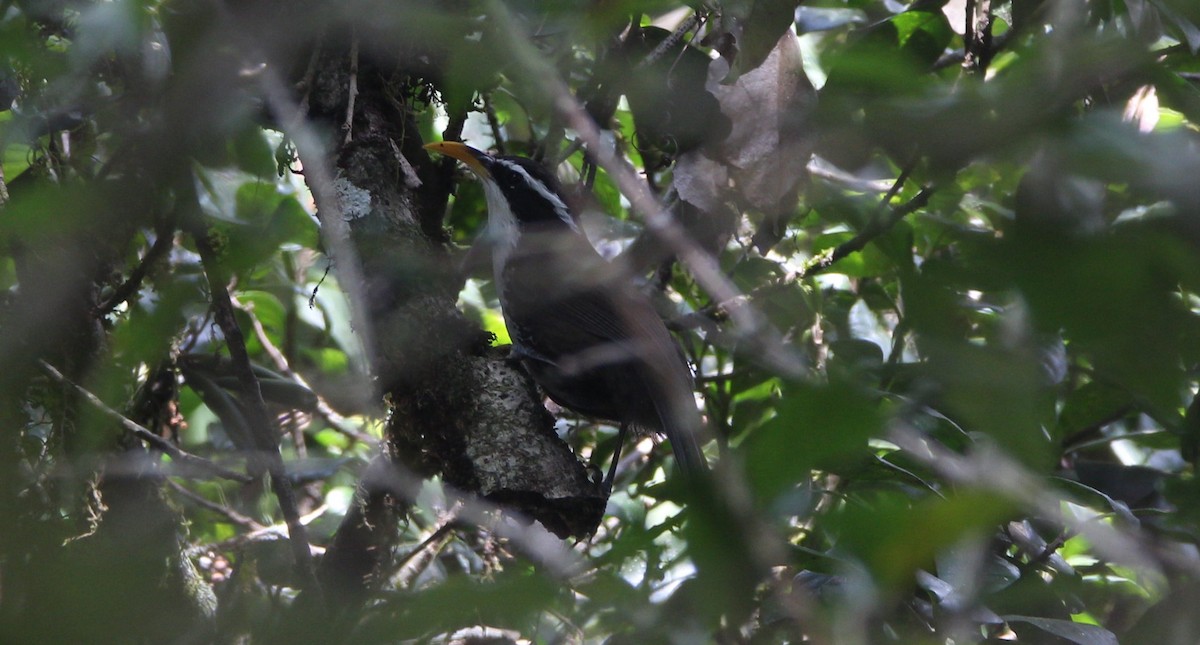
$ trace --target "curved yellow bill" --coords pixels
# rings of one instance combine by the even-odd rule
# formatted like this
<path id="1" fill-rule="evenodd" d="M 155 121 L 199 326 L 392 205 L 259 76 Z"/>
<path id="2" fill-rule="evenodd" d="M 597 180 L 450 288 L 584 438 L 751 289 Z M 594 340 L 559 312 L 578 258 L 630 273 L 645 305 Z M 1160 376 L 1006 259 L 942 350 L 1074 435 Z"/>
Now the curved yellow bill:
<path id="1" fill-rule="evenodd" d="M 440 153 L 463 162 L 471 171 L 482 178 L 490 178 L 490 174 L 480 160 L 486 154 L 460 142 L 446 141 L 425 144 L 424 148 L 431 151 Z"/>

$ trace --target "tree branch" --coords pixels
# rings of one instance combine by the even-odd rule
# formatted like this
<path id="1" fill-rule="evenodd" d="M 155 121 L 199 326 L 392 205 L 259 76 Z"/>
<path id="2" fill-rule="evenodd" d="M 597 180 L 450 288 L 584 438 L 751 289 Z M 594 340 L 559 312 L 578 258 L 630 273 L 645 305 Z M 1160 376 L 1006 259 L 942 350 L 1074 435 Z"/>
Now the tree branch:
<path id="1" fill-rule="evenodd" d="M 935 189 L 931 186 L 926 186 L 908 202 L 891 210 L 885 217 L 878 217 L 874 219 L 855 236 L 827 252 L 819 254 L 808 261 L 795 276 L 790 277 L 788 281 L 801 281 L 829 268 L 837 262 L 851 254 L 863 250 L 868 243 L 885 233 L 907 215 L 926 206 Z M 884 198 L 885 203 L 892 197 L 906 176 L 902 175 L 897 181 L 893 189 Z"/>
<path id="2" fill-rule="evenodd" d="M 259 319 L 255 316 L 250 308 L 242 304 L 234 297 L 232 301 L 234 306 L 246 313 L 250 320 L 252 329 L 257 339 L 278 370 L 298 384 L 312 391 L 316 399 L 316 409 L 323 419 L 335 430 L 351 438 L 373 446 L 379 444 L 377 439 L 357 429 L 353 423 L 333 409 L 326 399 L 316 392 L 305 379 L 291 368 L 287 359 L 270 338 Z"/>
<path id="3" fill-rule="evenodd" d="M 299 578 L 305 586 L 320 595 L 306 530 L 300 519 L 295 493 L 286 472 L 280 452 L 278 436 L 262 395 L 260 385 L 252 369 L 243 334 L 235 318 L 232 300 L 225 282 L 225 270 L 220 266 L 217 252 L 212 245 L 207 224 L 201 219 L 192 176 L 187 174 L 178 181 L 180 206 L 186 214 L 184 221 L 190 230 L 200 254 L 210 293 L 214 320 L 224 335 L 238 383 L 238 401 L 243 410 L 256 449 L 250 456 L 252 462 L 260 462 L 270 476 L 270 485 L 276 497 L 288 528 L 293 557 Z"/>
<path id="4" fill-rule="evenodd" d="M 105 316 L 122 303 L 127 301 L 136 294 L 150 268 L 172 248 L 174 241 L 174 225 L 169 218 L 165 218 L 155 230 L 156 240 L 127 278 L 108 298 L 96 307 L 96 316 Z"/>
<path id="5" fill-rule="evenodd" d="M 211 501 L 172 480 L 167 480 L 167 484 L 170 488 L 194 503 L 224 517 L 231 522 L 252 531 L 263 530 L 264 526 L 251 518 L 228 507 Z"/>
<path id="6" fill-rule="evenodd" d="M 38 366 L 53 380 L 72 389 L 92 405 L 132 434 L 183 465 L 191 466 L 219 477 L 243 483 L 253 481 L 250 476 L 230 470 L 206 459 L 183 450 L 108 406 L 96 395 L 68 379 L 56 368 L 44 360 L 38 359 Z"/>

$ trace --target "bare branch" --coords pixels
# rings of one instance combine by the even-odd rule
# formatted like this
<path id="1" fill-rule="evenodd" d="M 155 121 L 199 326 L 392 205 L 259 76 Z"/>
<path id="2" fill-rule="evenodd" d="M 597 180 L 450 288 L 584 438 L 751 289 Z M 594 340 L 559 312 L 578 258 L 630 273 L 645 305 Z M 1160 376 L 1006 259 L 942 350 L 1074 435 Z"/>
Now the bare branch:
<path id="1" fill-rule="evenodd" d="M 453 529 L 459 525 L 458 515 L 461 506 L 457 504 L 442 514 L 439 526 L 427 537 L 394 565 L 395 574 L 391 577 L 396 588 L 407 588 L 434 559 L 450 540 L 453 536 Z"/>
<path id="2" fill-rule="evenodd" d="M 889 230 L 905 216 L 925 206 L 934 192 L 934 187 L 926 186 L 908 202 L 891 210 L 887 217 L 875 219 L 854 237 L 829 251 L 818 255 L 807 262 L 795 276 L 788 279 L 788 281 L 799 281 L 828 269 L 838 261 L 865 248 L 867 244 Z M 898 179 L 897 186 L 902 181 Z"/>
<path id="3" fill-rule="evenodd" d="M 210 294 L 214 318 L 225 338 L 239 386 L 238 401 L 247 418 L 247 425 L 257 450 L 251 454 L 251 464 L 258 463 L 270 474 L 270 483 L 288 527 L 294 561 L 300 580 L 320 596 L 306 530 L 300 519 L 295 492 L 287 475 L 279 449 L 278 435 L 262 395 L 260 384 L 252 369 L 243 334 L 237 323 L 225 276 L 209 237 L 208 225 L 200 219 L 192 176 L 186 175 L 178 183 L 180 206 L 186 214 L 184 220 L 194 239 L 201 258 Z"/>
<path id="4" fill-rule="evenodd" d="M 287 359 L 270 338 L 259 319 L 250 308 L 242 304 L 234 296 L 233 305 L 247 314 L 251 322 L 251 326 L 257 339 L 280 372 L 298 384 L 307 388 L 316 396 L 316 410 L 333 429 L 351 438 L 373 446 L 379 443 L 375 438 L 361 431 L 349 420 L 334 410 L 327 400 L 314 390 L 305 379 L 291 368 Z"/>
<path id="5" fill-rule="evenodd" d="M 169 226 L 164 223 L 158 227 L 155 233 L 157 237 L 151 247 L 145 254 L 126 280 L 103 302 L 96 306 L 96 316 L 105 316 L 119 305 L 135 295 L 150 268 L 172 248 L 174 241 L 174 228 L 173 223 Z"/>
<path id="6" fill-rule="evenodd" d="M 1132 567 L 1144 574 L 1163 578 L 1168 566 L 1173 576 L 1184 572 L 1192 576 L 1200 575 L 1200 562 L 1186 554 L 1161 547 L 1133 528 L 1122 528 L 1063 512 L 1063 493 L 1046 488 L 1044 478 L 1029 472 L 1018 463 L 985 443 L 978 443 L 970 454 L 964 455 L 949 450 L 901 420 L 897 420 L 889 428 L 888 439 L 904 450 L 907 454 L 949 481 L 993 492 L 1043 517 L 1056 519 L 1063 527 L 1086 536 L 1097 553 L 1103 557 Z M 1158 562 L 1149 556 L 1157 554 Z"/>
<path id="7" fill-rule="evenodd" d="M 232 471 L 204 458 L 194 455 L 183 450 L 108 406 L 98 397 L 86 389 L 70 381 L 61 372 L 44 360 L 38 359 L 39 368 L 55 381 L 72 389 L 105 415 L 119 423 L 123 428 L 181 464 L 194 467 L 222 478 L 245 483 L 252 481 L 251 477 L 243 473 Z"/>
<path id="8" fill-rule="evenodd" d="M 197 493 L 174 481 L 167 480 L 168 486 L 192 502 L 206 509 L 223 516 L 231 522 L 252 531 L 261 530 L 265 527 L 251 518 L 244 515 L 226 506 L 212 502 Z"/>
<path id="9" fill-rule="evenodd" d="M 689 31 L 696 29 L 702 22 L 698 14 L 692 12 L 677 28 L 662 41 L 642 60 L 635 66 L 635 71 L 648 67 L 679 44 Z"/>

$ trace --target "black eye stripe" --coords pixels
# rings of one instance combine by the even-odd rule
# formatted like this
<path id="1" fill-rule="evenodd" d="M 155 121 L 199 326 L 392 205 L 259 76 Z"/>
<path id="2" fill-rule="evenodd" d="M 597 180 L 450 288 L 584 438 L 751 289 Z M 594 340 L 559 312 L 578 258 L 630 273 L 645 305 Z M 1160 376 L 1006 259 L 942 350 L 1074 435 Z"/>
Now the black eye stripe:
<path id="1" fill-rule="evenodd" d="M 497 157 L 492 160 L 491 172 L 493 180 L 511 204 L 515 219 L 528 223 L 539 222 L 564 224 L 572 230 L 579 231 L 564 200 L 556 178 L 541 166 L 528 159 L 512 157 Z"/>

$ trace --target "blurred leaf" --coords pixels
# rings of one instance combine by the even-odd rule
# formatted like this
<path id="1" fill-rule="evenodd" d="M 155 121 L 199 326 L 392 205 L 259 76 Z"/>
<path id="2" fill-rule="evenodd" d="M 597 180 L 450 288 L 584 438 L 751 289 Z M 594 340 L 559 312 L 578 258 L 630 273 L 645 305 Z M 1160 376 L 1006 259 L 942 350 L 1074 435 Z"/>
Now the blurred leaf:
<path id="1" fill-rule="evenodd" d="M 317 432 L 314 437 L 318 444 L 333 451 L 336 455 L 341 451 L 349 447 L 351 440 L 345 434 L 329 428 L 325 428 Z"/>
<path id="2" fill-rule="evenodd" d="M 964 537 L 986 532 L 1013 512 L 1011 504 L 996 496 L 982 492 L 966 491 L 945 499 L 931 498 L 910 506 L 907 500 L 895 496 L 879 497 L 871 505 L 849 504 L 837 517 L 840 547 L 862 559 L 886 590 L 891 593 L 898 593 L 917 569 L 932 567 L 935 556 Z"/>
<path id="3" fill-rule="evenodd" d="M 1084 430 L 1097 429 L 1100 425 L 1113 421 L 1129 412 L 1134 402 L 1129 392 L 1103 383 L 1092 381 L 1072 391 L 1066 399 L 1059 417 L 1060 436 L 1069 437 Z"/>
<path id="4" fill-rule="evenodd" d="M 894 265 L 904 270 L 912 270 L 914 266 L 914 234 L 911 225 L 906 221 L 901 220 L 871 242 L 871 246 L 883 252 Z"/>
<path id="5" fill-rule="evenodd" d="M 709 629 L 715 628 L 722 620 L 741 621 L 754 609 L 753 594 L 758 582 L 754 573 L 754 559 L 747 541 L 746 530 L 724 500 L 724 494 L 711 490 L 712 480 L 703 480 L 689 492 L 689 502 L 685 511 L 687 519 L 683 533 L 687 541 L 688 551 L 697 568 L 697 576 L 677 592 L 698 608 L 697 615 Z"/>
<path id="6" fill-rule="evenodd" d="M 272 293 L 261 290 L 245 290 L 238 293 L 238 300 L 250 309 L 253 315 L 263 326 L 266 330 L 280 334 L 284 331 L 287 314 L 285 305 Z M 277 343 L 280 338 L 276 338 Z"/>
<path id="7" fill-rule="evenodd" d="M 1128 505 L 1115 499 L 1104 492 L 1088 484 L 1066 480 L 1062 483 L 1070 492 L 1082 502 L 1102 513 L 1111 514 L 1129 526 L 1140 526 L 1141 522 L 1131 511 Z"/>
<path id="8" fill-rule="evenodd" d="M 3 147 L 3 156 L 0 160 L 0 168 L 3 172 L 3 176 L 9 181 L 26 171 L 29 168 L 32 151 L 28 146 L 20 144 L 10 144 Z M 0 123 L 3 123 L 6 115 L 0 113 Z"/>
<path id="9" fill-rule="evenodd" d="M 706 87 L 710 58 L 683 40 L 648 64 L 642 63 L 670 34 L 666 30 L 654 27 L 644 27 L 626 37 L 621 57 L 607 82 L 614 85 L 625 94 L 637 125 L 639 148 L 657 147 L 674 155 L 694 148 L 706 142 L 719 142 L 729 133 L 730 120 L 722 111 L 717 99 Z M 630 66 L 638 65 L 636 74 L 628 74 Z"/>
<path id="10" fill-rule="evenodd" d="M 597 172 L 592 188 L 592 194 L 608 216 L 620 217 L 624 214 L 621 204 L 622 197 L 619 190 L 607 173 L 601 170 Z"/>
<path id="11" fill-rule="evenodd" d="M 1075 462 L 1075 471 L 1081 483 L 1103 493 L 1109 497 L 1122 503 L 1131 509 L 1136 510 L 1157 508 L 1161 510 L 1168 510 L 1162 498 L 1162 492 L 1169 475 L 1159 470 L 1143 466 L 1108 463 L 1082 459 Z"/>
<path id="12" fill-rule="evenodd" d="M 882 367 L 884 358 L 883 352 L 877 344 L 868 340 L 848 339 L 832 342 L 829 347 L 831 354 L 826 368 L 831 377 L 844 382 L 856 382 L 866 380 L 868 375 L 876 372 Z"/>
<path id="13" fill-rule="evenodd" d="M 954 34 L 944 14 L 939 11 L 932 12 L 910 9 L 890 19 L 895 28 L 896 41 L 902 49 L 927 64 L 935 62 L 944 52 Z"/>
<path id="14" fill-rule="evenodd" d="M 894 266 L 888 257 L 881 252 L 875 244 L 870 244 L 860 252 L 850 254 L 833 264 L 827 272 L 843 274 L 855 278 L 862 278 L 880 276 L 888 271 Z M 813 241 L 813 252 L 815 256 L 824 252 L 830 252 L 838 246 L 855 237 L 855 233 L 847 232 L 824 234 Z"/>
<path id="15" fill-rule="evenodd" d="M 250 174 L 263 179 L 270 180 L 275 178 L 277 166 L 274 151 L 266 139 L 261 129 L 254 127 L 247 127 L 235 134 L 231 141 L 232 155 L 238 168 Z"/>
<path id="16" fill-rule="evenodd" d="M 323 373 L 332 375 L 346 373 L 349 369 L 349 360 L 345 352 L 334 348 L 323 348 L 318 350 L 310 349 L 305 350 L 306 357 Z"/>
<path id="17" fill-rule="evenodd" d="M 1048 411 L 1042 408 L 1044 387 L 1039 379 L 1042 371 L 1033 356 L 965 343 L 945 343 L 926 340 L 924 346 L 930 357 L 931 373 L 937 373 L 946 412 L 972 429 L 986 433 L 1028 466 L 1040 471 L 1048 470 L 1053 463 L 1054 447 L 1042 426 Z"/>
<path id="18" fill-rule="evenodd" d="M 1158 268 L 1171 258 L 1174 241 L 1154 236 L 1125 235 L 1120 237 L 1102 238 L 1082 244 L 1062 244 L 1051 240 L 1023 241 L 1011 261 L 1028 302 L 1044 326 L 1064 326 L 1077 351 L 1087 351 L 1102 374 L 1164 410 L 1177 405 L 1181 373 L 1177 353 L 1183 329 L 1183 312 L 1178 308 L 1170 278 L 1172 268 Z"/>
<path id="19" fill-rule="evenodd" d="M 450 579 L 432 588 L 403 594 L 387 603 L 356 632 L 356 639 L 365 642 L 393 641 L 397 639 L 427 638 L 439 633 L 474 625 L 483 625 L 521 629 L 529 617 L 553 605 L 561 591 L 558 585 L 543 576 L 522 571 L 498 572 L 491 581 L 481 582 L 462 577 Z"/>
<path id="20" fill-rule="evenodd" d="M 238 186 L 235 195 L 235 214 L 239 221 L 250 223 L 264 223 L 284 200 L 286 196 L 281 193 L 273 182 L 261 181 L 248 181 Z"/>
<path id="21" fill-rule="evenodd" d="M 835 29 L 849 25 L 862 23 L 867 20 L 866 14 L 861 9 L 799 6 L 795 12 L 795 17 L 797 32 L 801 34 L 812 32 Z"/>
<path id="22" fill-rule="evenodd" d="M 794 329 L 798 330 L 811 328 L 815 315 L 803 286 L 793 283 L 787 283 L 776 286 L 751 287 L 761 299 L 761 307 L 764 313 L 772 323 L 782 330 Z M 770 276 L 764 275 L 762 280 L 769 280 Z"/>
<path id="23" fill-rule="evenodd" d="M 1023 642 L 1028 639 L 1034 642 L 1040 638 L 1044 639 L 1046 634 L 1077 645 L 1118 645 L 1119 641 L 1115 635 L 1102 627 L 1069 621 L 1028 616 L 1005 615 L 1004 619 Z"/>
<path id="24" fill-rule="evenodd" d="M 748 439 L 745 445 L 747 468 L 752 483 L 760 499 L 771 500 L 790 486 L 808 480 L 812 468 L 833 468 L 859 458 L 865 449 L 867 439 L 880 433 L 882 429 L 882 420 L 873 401 L 859 390 L 847 385 L 837 383 L 823 386 L 792 384 L 784 387 L 777 409 L 777 416 L 766 423 Z"/>
<path id="25" fill-rule="evenodd" d="M 1154 5 L 1173 31 L 1181 36 L 1181 40 L 1186 44 L 1190 52 L 1194 55 L 1200 52 L 1200 12 L 1196 11 L 1194 5 L 1189 5 L 1179 0 L 1149 0 L 1150 4 Z"/>
<path id="26" fill-rule="evenodd" d="M 285 243 L 294 243 L 309 248 L 316 248 L 320 240 L 316 223 L 293 196 L 281 192 L 274 184 L 260 181 L 253 181 L 240 184 L 235 194 L 236 220 L 221 223 L 213 228 L 221 238 L 218 250 L 221 261 L 235 271 L 241 271 L 253 266 L 261 265 L 267 258 L 278 252 L 279 246 Z"/>

